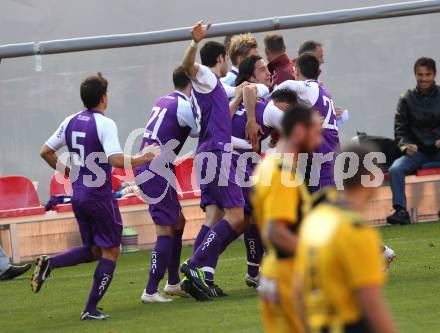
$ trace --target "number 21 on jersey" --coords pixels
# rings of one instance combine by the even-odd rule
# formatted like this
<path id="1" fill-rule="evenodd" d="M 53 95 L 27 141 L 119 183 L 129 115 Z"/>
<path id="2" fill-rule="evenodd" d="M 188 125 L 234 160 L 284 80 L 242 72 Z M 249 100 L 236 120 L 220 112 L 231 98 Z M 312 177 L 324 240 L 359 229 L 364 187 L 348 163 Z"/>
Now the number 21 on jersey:
<path id="1" fill-rule="evenodd" d="M 155 106 L 152 109 L 152 114 L 146 126 L 147 130 L 150 130 L 150 132 L 146 132 L 143 136 L 148 137 L 153 139 L 157 139 L 157 134 L 167 111 L 167 108 L 162 108 Z M 150 128 L 153 124 L 154 122 L 154 126 L 152 130 Z"/>

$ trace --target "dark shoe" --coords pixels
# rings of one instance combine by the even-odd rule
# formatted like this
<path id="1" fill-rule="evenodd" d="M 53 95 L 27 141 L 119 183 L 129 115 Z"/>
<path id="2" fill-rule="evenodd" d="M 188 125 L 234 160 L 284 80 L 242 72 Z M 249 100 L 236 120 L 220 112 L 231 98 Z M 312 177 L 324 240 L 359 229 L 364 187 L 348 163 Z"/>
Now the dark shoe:
<path id="1" fill-rule="evenodd" d="M 210 289 L 208 285 L 206 284 L 205 279 L 205 275 L 203 271 L 201 269 L 192 267 L 188 264 L 188 260 L 185 261 L 185 262 L 181 264 L 180 269 L 180 270 L 186 277 L 190 281 L 199 289 L 203 290 L 204 292 L 209 294 Z"/>
<path id="2" fill-rule="evenodd" d="M 182 290 L 183 290 L 197 301 L 209 301 L 213 299 L 205 292 L 199 288 L 192 282 L 186 278 L 184 278 L 181 283 L 180 286 Z"/>
<path id="3" fill-rule="evenodd" d="M 397 210 L 391 215 L 387 217 L 387 223 L 393 225 L 399 225 L 397 224 L 404 225 L 411 224 L 410 216 L 409 216 L 408 212 L 404 209 L 401 209 Z"/>
<path id="4" fill-rule="evenodd" d="M 50 274 L 50 270 L 49 266 L 50 260 L 47 256 L 44 255 L 37 258 L 36 265 L 34 272 L 31 278 L 31 284 L 32 290 L 34 293 L 38 293 L 42 286 L 44 282 Z"/>
<path id="5" fill-rule="evenodd" d="M 105 320 L 111 317 L 109 316 L 111 315 L 104 314 L 98 311 L 94 312 L 96 313 L 84 312 L 82 312 L 81 315 L 80 319 L 81 321 L 88 320 Z"/>
<path id="6" fill-rule="evenodd" d="M 221 288 L 212 281 L 207 281 L 207 285 L 209 286 L 209 295 L 212 297 L 223 297 L 228 296 Z"/>
<path id="7" fill-rule="evenodd" d="M 31 264 L 27 264 L 25 265 L 21 265 L 19 266 L 13 265 L 6 271 L 0 276 L 0 280 L 11 280 L 23 274 L 29 270 L 32 266 Z"/>

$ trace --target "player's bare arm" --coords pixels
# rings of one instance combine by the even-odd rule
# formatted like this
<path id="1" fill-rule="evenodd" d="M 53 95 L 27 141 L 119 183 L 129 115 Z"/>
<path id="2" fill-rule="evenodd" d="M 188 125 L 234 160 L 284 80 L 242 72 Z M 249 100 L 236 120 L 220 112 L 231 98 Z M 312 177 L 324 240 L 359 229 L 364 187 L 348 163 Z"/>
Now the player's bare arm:
<path id="1" fill-rule="evenodd" d="M 236 112 L 239 107 L 243 101 L 243 88 L 249 84 L 248 82 L 243 82 L 243 83 L 236 87 L 235 90 L 235 96 L 231 101 L 229 104 L 230 108 L 231 116 L 233 116 Z"/>
<path id="2" fill-rule="evenodd" d="M 191 78 L 195 78 L 198 71 L 198 65 L 196 62 L 196 56 L 198 44 L 202 39 L 206 37 L 208 31 L 211 26 L 211 22 L 206 25 L 203 25 L 203 21 L 199 21 L 192 29 L 191 33 L 192 33 L 193 40 L 190 45 L 185 52 L 183 60 L 182 65 L 187 75 Z"/>
<path id="3" fill-rule="evenodd" d="M 263 132 L 261 128 L 257 123 L 255 113 L 256 106 L 257 100 L 257 90 L 256 85 L 252 84 L 243 88 L 243 103 L 245 107 L 247 115 L 246 136 L 250 141 L 254 151 L 259 151 L 259 139 Z"/>
<path id="4" fill-rule="evenodd" d="M 294 255 L 296 250 L 297 242 L 297 237 L 289 228 L 289 224 L 287 221 L 279 220 L 268 221 L 265 232 L 266 236 L 269 241 L 276 250 L 286 255 Z"/>
<path id="5" fill-rule="evenodd" d="M 40 151 L 40 155 L 46 162 L 49 166 L 55 170 L 57 170 L 57 164 L 60 168 L 61 167 L 59 171 L 64 170 L 64 174 L 67 178 L 68 177 L 70 172 L 70 168 L 65 165 L 61 162 L 59 161 L 58 156 L 54 150 L 50 148 L 47 144 L 43 144 Z"/>
<path id="6" fill-rule="evenodd" d="M 392 317 L 388 308 L 384 302 L 382 288 L 377 286 L 372 286 L 370 287 L 365 287 L 358 290 L 357 293 L 358 300 L 362 310 L 364 316 L 367 320 L 369 325 L 373 332 L 382 333 L 397 333 L 397 330 L 394 324 Z"/>
<path id="7" fill-rule="evenodd" d="M 133 167 L 139 166 L 152 161 L 160 152 L 160 147 L 154 144 L 152 145 L 146 145 L 142 151 L 137 154 L 133 156 L 129 156 L 122 154 L 115 154 L 110 156 L 108 160 L 111 165 L 116 168 L 123 168 L 127 165 Z"/>

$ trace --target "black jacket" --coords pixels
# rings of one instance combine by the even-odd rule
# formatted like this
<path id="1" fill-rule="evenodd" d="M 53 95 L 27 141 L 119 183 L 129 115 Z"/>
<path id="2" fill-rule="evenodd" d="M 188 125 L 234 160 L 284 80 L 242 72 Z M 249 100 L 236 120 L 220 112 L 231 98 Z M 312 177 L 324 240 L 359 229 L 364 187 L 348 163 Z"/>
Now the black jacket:
<path id="1" fill-rule="evenodd" d="M 435 85 L 427 95 L 422 95 L 418 88 L 408 90 L 401 95 L 397 106 L 394 128 L 396 143 L 404 154 L 408 144 L 417 144 L 418 150 L 426 154 L 431 154 L 439 151 L 435 146 L 436 140 L 440 139 L 440 86 Z"/>

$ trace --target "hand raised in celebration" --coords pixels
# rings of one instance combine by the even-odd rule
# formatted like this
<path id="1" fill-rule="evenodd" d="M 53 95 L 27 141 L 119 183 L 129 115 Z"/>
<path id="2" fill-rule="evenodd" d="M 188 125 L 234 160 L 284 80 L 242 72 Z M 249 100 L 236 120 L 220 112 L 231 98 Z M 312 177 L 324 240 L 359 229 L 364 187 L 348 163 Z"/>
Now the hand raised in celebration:
<path id="1" fill-rule="evenodd" d="M 198 21 L 195 26 L 193 26 L 192 30 L 191 34 L 192 33 L 193 40 L 197 43 L 201 41 L 202 39 L 206 37 L 207 33 L 210 28 L 212 24 L 210 22 L 206 25 L 203 24 L 203 21 Z"/>

